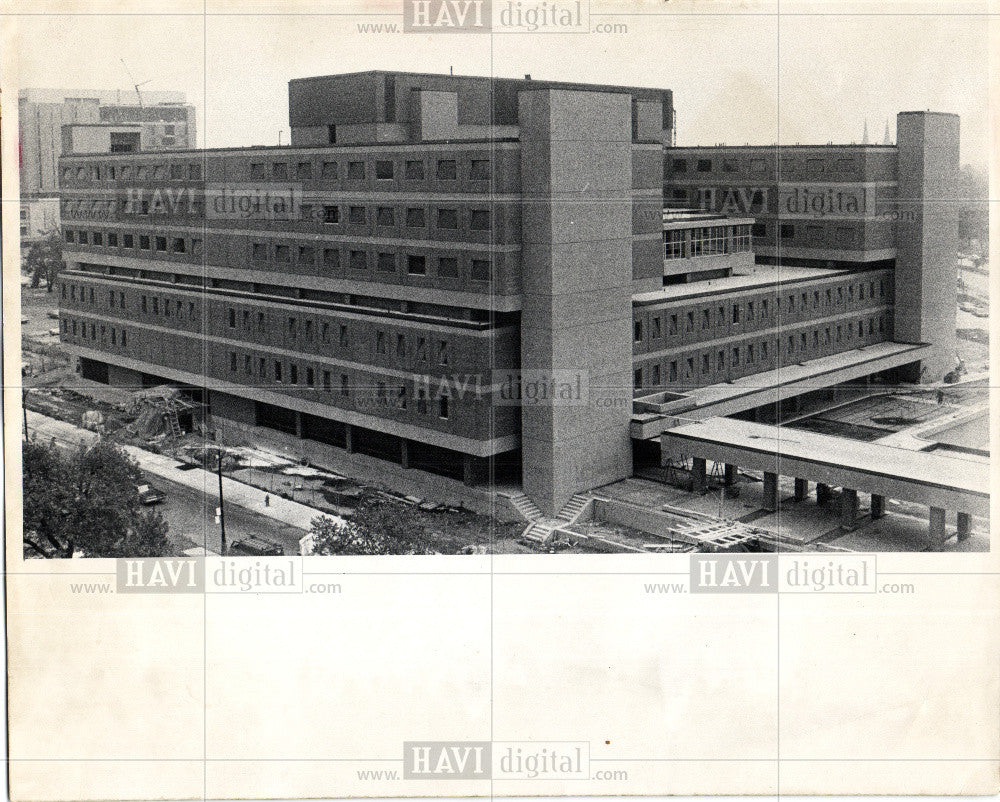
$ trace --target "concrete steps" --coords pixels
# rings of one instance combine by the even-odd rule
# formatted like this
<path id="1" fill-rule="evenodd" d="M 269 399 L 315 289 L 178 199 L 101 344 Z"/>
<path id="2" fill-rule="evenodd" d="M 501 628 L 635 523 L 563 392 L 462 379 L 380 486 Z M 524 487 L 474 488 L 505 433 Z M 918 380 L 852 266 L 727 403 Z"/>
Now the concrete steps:
<path id="1" fill-rule="evenodd" d="M 575 494 L 557 514 L 557 518 L 570 523 L 575 522 L 577 518 L 587 506 L 591 500 L 590 497 L 583 494 Z"/>
<path id="2" fill-rule="evenodd" d="M 542 512 L 532 500 L 523 493 L 508 495 L 508 499 L 512 505 L 523 518 L 528 521 L 536 521 L 544 517 Z"/>
<path id="3" fill-rule="evenodd" d="M 532 522 L 526 528 L 521 536 L 523 540 L 544 544 L 548 540 L 551 535 L 553 527 L 543 522 Z"/>

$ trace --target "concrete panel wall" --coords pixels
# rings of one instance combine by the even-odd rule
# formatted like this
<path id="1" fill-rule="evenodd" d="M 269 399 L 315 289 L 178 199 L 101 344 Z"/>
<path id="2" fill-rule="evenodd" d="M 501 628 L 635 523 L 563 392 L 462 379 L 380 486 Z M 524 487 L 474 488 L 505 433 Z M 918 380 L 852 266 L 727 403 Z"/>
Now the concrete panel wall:
<path id="1" fill-rule="evenodd" d="M 627 390 L 631 353 L 628 311 L 631 301 L 632 263 L 632 110 L 629 96 L 557 90 L 522 91 L 519 110 L 522 139 L 522 175 L 525 203 L 522 220 L 524 306 L 522 311 L 521 370 L 546 374 L 558 369 L 579 372 L 588 380 L 592 393 L 613 396 Z M 525 490 L 545 513 L 555 513 L 574 494 L 630 475 L 631 449 L 628 435 L 629 405 L 599 404 L 592 401 L 585 406 L 535 405 L 522 407 L 523 480 Z M 570 307 L 576 314 L 565 316 Z"/>
<path id="2" fill-rule="evenodd" d="M 955 350 L 957 303 L 957 257 L 958 229 L 957 206 L 952 202 L 957 184 L 959 161 L 959 118 L 955 115 L 925 112 L 906 112 L 897 116 L 900 209 L 903 213 L 897 227 L 897 242 L 895 335 L 898 340 L 931 343 L 934 347 L 933 356 L 924 362 L 923 381 L 937 381 L 956 364 Z"/>

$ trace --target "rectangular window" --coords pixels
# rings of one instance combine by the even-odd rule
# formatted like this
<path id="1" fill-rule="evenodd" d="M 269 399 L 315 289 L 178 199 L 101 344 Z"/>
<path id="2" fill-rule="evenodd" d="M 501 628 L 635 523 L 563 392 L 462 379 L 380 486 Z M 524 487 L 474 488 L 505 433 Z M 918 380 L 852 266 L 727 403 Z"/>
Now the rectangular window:
<path id="1" fill-rule="evenodd" d="M 457 180 L 457 164 L 455 160 L 451 159 L 441 159 L 437 161 L 436 176 L 437 180 Z"/>
<path id="2" fill-rule="evenodd" d="M 277 162 L 272 165 L 272 175 L 273 179 L 283 181 L 288 179 L 288 167 L 287 163 L 281 162 Z"/>
<path id="3" fill-rule="evenodd" d="M 443 366 L 449 364 L 449 345 L 447 340 L 440 340 L 438 344 L 438 363 Z"/>
<path id="4" fill-rule="evenodd" d="M 401 359 L 405 357 L 406 351 L 406 342 L 404 334 L 397 334 L 396 345 L 396 356 Z"/>
<path id="5" fill-rule="evenodd" d="M 362 161 L 350 161 L 348 164 L 348 169 L 347 176 L 348 180 L 363 180 L 365 177 L 365 163 Z"/>
<path id="6" fill-rule="evenodd" d="M 184 176 L 184 166 L 181 164 L 170 164 L 170 180 L 183 180 Z"/>
<path id="7" fill-rule="evenodd" d="M 473 209 L 470 214 L 470 229 L 474 231 L 489 231 L 491 227 L 490 214 L 488 210 L 477 210 Z"/>
<path id="8" fill-rule="evenodd" d="M 315 261 L 315 248 L 311 246 L 299 246 L 298 251 L 298 256 L 297 261 L 301 264 L 312 265 Z"/>
<path id="9" fill-rule="evenodd" d="M 267 261 L 268 253 L 267 245 L 263 243 L 253 243 L 252 248 L 252 258 L 256 261 Z"/>
<path id="10" fill-rule="evenodd" d="M 339 207 L 335 205 L 324 205 L 323 210 L 323 222 L 326 224 L 339 224 L 340 220 Z"/>
<path id="11" fill-rule="evenodd" d="M 375 167 L 376 179 L 383 180 L 390 180 L 394 178 L 394 165 L 392 161 L 386 160 L 376 160 Z"/>
<path id="12" fill-rule="evenodd" d="M 88 244 L 89 240 L 89 236 L 88 232 L 84 231 L 80 231 L 78 235 L 78 242 L 81 244 Z"/>
<path id="13" fill-rule="evenodd" d="M 323 179 L 334 180 L 338 178 L 338 163 L 335 161 L 324 161 L 321 170 L 321 176 Z"/>
<path id="14" fill-rule="evenodd" d="M 637 343 L 641 343 L 643 339 L 643 326 L 641 320 L 635 320 L 634 323 L 634 341 Z"/>
<path id="15" fill-rule="evenodd" d="M 438 209 L 437 226 L 440 229 L 449 229 L 453 230 L 458 228 L 458 214 L 457 209 Z"/>
<path id="16" fill-rule="evenodd" d="M 291 248 L 287 245 L 277 245 L 275 248 L 275 257 L 276 261 L 286 263 L 291 261 Z"/>
<path id="17" fill-rule="evenodd" d="M 658 317 L 654 317 L 652 320 L 652 330 L 651 339 L 659 339 L 661 336 L 661 319 Z"/>
<path id="18" fill-rule="evenodd" d="M 350 391 L 349 378 L 347 374 L 340 374 L 340 395 L 346 397 L 350 395 Z"/>
<path id="19" fill-rule="evenodd" d="M 394 211 L 393 207 L 381 206 L 377 208 L 376 219 L 376 223 L 378 226 L 391 227 L 395 225 L 394 218 Z"/>
<path id="20" fill-rule="evenodd" d="M 167 250 L 167 237 L 157 236 L 155 239 L 155 249 L 159 252 L 163 252 Z"/>
<path id="21" fill-rule="evenodd" d="M 305 162 L 298 162 L 296 168 L 296 178 L 300 180 L 307 180 L 312 178 L 312 163 L 307 161 Z"/>
<path id="22" fill-rule="evenodd" d="M 236 372 L 237 368 L 237 353 L 233 351 L 229 352 L 230 370 L 232 372 Z"/>
<path id="23" fill-rule="evenodd" d="M 171 245 L 171 251 L 174 253 L 186 253 L 186 241 L 182 238 L 173 238 Z"/>
<path id="24" fill-rule="evenodd" d="M 314 386 L 314 369 L 311 367 L 306 367 L 306 384 L 309 388 Z"/>
<path id="25" fill-rule="evenodd" d="M 438 260 L 438 275 L 442 277 L 458 277 L 459 273 L 458 262 L 457 258 L 451 257 L 440 257 Z"/>
<path id="26" fill-rule="evenodd" d="M 366 270 L 368 266 L 367 263 L 367 253 L 364 251 L 351 250 L 349 260 L 350 268 L 356 270 Z"/>
<path id="27" fill-rule="evenodd" d="M 405 178 L 408 180 L 424 180 L 424 162 L 419 160 L 407 160 L 405 164 Z"/>
<path id="28" fill-rule="evenodd" d="M 244 354 L 244 372 L 247 376 L 252 374 L 252 357 L 248 354 Z"/>
<path id="29" fill-rule="evenodd" d="M 407 272 L 412 275 L 426 275 L 426 258 L 422 255 L 408 255 L 407 260 Z"/>
<path id="30" fill-rule="evenodd" d="M 134 235 L 130 234 L 123 234 L 122 238 L 123 240 L 123 247 L 128 248 L 134 248 Z"/>
<path id="31" fill-rule="evenodd" d="M 323 252 L 323 264 L 328 267 L 339 268 L 340 262 L 340 253 L 338 249 L 332 248 L 325 248 Z"/>
<path id="32" fill-rule="evenodd" d="M 330 392 L 332 389 L 331 372 L 327 370 L 324 370 L 322 375 L 323 389 L 326 392 Z"/>
<path id="33" fill-rule="evenodd" d="M 699 159 L 697 165 L 697 172 L 711 172 L 712 168 L 712 160 L 708 159 Z"/>
<path id="34" fill-rule="evenodd" d="M 687 159 L 673 159 L 672 166 L 672 171 L 676 173 L 683 173 L 687 172 Z"/>
<path id="35" fill-rule="evenodd" d="M 351 206 L 349 209 L 349 222 L 352 224 L 364 224 L 366 221 L 366 211 L 364 206 Z"/>
<path id="36" fill-rule="evenodd" d="M 291 363 L 289 367 L 289 383 L 293 385 L 298 385 L 298 367 L 296 363 Z"/>
<path id="37" fill-rule="evenodd" d="M 265 167 L 263 163 L 250 163 L 250 179 L 265 179 L 266 177 Z"/>
<path id="38" fill-rule="evenodd" d="M 103 236 L 102 232 L 93 232 L 93 244 L 96 246 L 103 246 Z"/>
<path id="39" fill-rule="evenodd" d="M 232 308 L 228 308 L 228 324 L 230 328 L 236 328 L 236 310 Z"/>
<path id="40" fill-rule="evenodd" d="M 641 368 L 639 368 L 634 370 L 634 376 L 633 374 L 634 384 L 634 389 L 641 390 L 643 383 L 643 372 Z"/>
<path id="41" fill-rule="evenodd" d="M 115 233 L 107 233 L 107 245 L 110 247 L 118 247 L 118 235 Z"/>
<path id="42" fill-rule="evenodd" d="M 685 230 L 674 230 L 663 231 L 664 245 L 664 259 L 666 260 L 683 258 L 685 245 Z"/>
<path id="43" fill-rule="evenodd" d="M 489 160 L 481 159 L 472 159 L 470 166 L 470 180 L 489 180 L 490 176 L 490 164 Z"/>
<path id="44" fill-rule="evenodd" d="M 275 360 L 273 364 L 274 370 L 274 381 L 280 383 L 282 380 L 282 364 L 279 360 Z"/>
<path id="45" fill-rule="evenodd" d="M 347 325 L 341 324 L 339 331 L 339 340 L 338 340 L 340 347 L 347 347 L 349 344 L 349 338 L 348 329 Z"/>
<path id="46" fill-rule="evenodd" d="M 476 281 L 491 281 L 491 276 L 490 261 L 483 259 L 473 259 L 471 263 L 470 276 L 471 280 Z"/>
<path id="47" fill-rule="evenodd" d="M 425 211 L 423 208 L 415 207 L 411 207 L 406 209 L 406 226 L 412 228 L 425 227 Z"/>
<path id="48" fill-rule="evenodd" d="M 192 163 L 188 165 L 188 176 L 189 180 L 200 180 L 202 173 L 202 167 L 200 163 Z"/>
<path id="49" fill-rule="evenodd" d="M 379 252 L 377 258 L 377 269 L 382 272 L 395 272 L 396 268 L 395 254 L 391 253 Z"/>
<path id="50" fill-rule="evenodd" d="M 793 239 L 795 235 L 795 229 L 794 225 L 790 224 L 782 224 L 780 227 L 780 235 L 781 239 Z"/>

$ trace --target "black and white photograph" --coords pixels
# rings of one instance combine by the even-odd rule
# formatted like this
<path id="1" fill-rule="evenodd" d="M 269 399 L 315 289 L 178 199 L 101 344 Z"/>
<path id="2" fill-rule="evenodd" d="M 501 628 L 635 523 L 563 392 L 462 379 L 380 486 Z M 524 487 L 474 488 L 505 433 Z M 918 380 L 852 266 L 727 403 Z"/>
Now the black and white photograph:
<path id="1" fill-rule="evenodd" d="M 13 798 L 35 800 L 577 794 L 996 793 L 1000 759 L 995 712 L 941 729 L 938 717 L 996 702 L 997 586 L 991 543 L 991 344 L 991 210 L 996 212 L 996 3 L 634 0 L 349 0 L 158 3 L 3 1 L 2 111 L 7 612 L 11 738 Z M 964 650 L 921 642 L 922 610 L 933 637 L 969 644 L 971 665 L 927 659 L 921 678 L 880 696 L 917 717 L 912 733 L 895 717 L 832 723 L 818 739 L 798 718 L 802 704 L 822 722 L 835 713 L 801 700 L 817 633 L 781 634 L 796 617 L 826 616 L 835 643 L 850 644 L 855 618 L 905 622 L 870 665 L 904 665 L 907 637 L 938 656 Z M 109 643 L 142 642 L 119 677 L 139 699 L 154 695 L 152 629 L 173 633 L 193 708 L 131 750 L 129 713 L 90 712 L 109 691 L 95 654 L 68 622 L 38 636 L 43 613 L 110 625 Z M 425 634 L 400 635 L 416 682 L 437 688 L 402 714 L 403 668 L 366 670 L 383 650 L 370 628 L 402 626 L 411 604 Z M 352 687 L 372 733 L 356 747 L 310 734 Z M 611 736 L 567 707 L 602 692 L 586 663 L 613 641 L 615 690 L 607 695 Z M 44 768 L 79 755 L 30 743 L 48 723 L 72 733 L 126 719 L 125 728 L 96 740 L 78 767 Z M 718 685 L 750 683 L 758 649 L 776 666 L 756 678 L 771 696 L 742 718 L 709 701 Z M 347 649 L 373 650 L 325 687 L 304 644 L 325 629 Z M 811 687 L 864 684 L 839 648 Z M 454 694 L 481 726 L 434 723 L 437 700 Z M 473 668 L 463 691 L 434 667 L 468 650 Z M 666 615 L 683 658 L 638 635 Z M 946 675 L 955 695 L 930 711 L 919 703 Z M 157 763 L 184 732 L 197 741 L 173 766 Z M 55 668 L 48 656 L 67 642 L 87 656 Z M 376 675 L 396 701 L 363 708 Z M 888 760 L 844 778 L 835 761 Z M 46 710 L 32 694 L 31 674 L 55 694 Z M 662 683 L 679 683 L 682 702 L 668 713 Z M 150 761 L 149 776 L 113 768 L 118 760 Z M 262 699 L 266 680 L 280 686 L 289 708 Z M 930 757 L 964 761 L 951 776 Z M 254 630 L 282 633 L 253 647 Z M 335 781 L 321 764 L 343 759 Z"/>

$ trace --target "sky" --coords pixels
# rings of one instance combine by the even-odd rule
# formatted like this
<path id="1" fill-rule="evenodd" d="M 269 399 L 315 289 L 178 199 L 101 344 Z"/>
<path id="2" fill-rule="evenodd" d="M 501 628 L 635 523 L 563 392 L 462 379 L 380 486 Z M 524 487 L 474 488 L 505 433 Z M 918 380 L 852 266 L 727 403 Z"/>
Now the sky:
<path id="1" fill-rule="evenodd" d="M 274 0 L 250 0 L 237 5 L 218 0 L 210 14 L 180 12 L 166 16 L 151 14 L 16 16 L 17 87 L 129 89 L 137 81 L 147 90 L 182 90 L 197 107 L 200 146 L 216 147 L 273 144 L 288 143 L 287 80 L 298 77 L 375 69 L 490 75 L 662 87 L 674 90 L 679 144 L 813 144 L 860 142 L 867 121 L 870 142 L 881 143 L 887 121 L 894 142 L 897 111 L 927 109 L 957 113 L 962 117 L 961 162 L 986 167 L 988 160 L 988 32 L 984 15 L 927 13 L 936 8 L 954 11 L 958 5 L 878 4 L 887 14 L 851 13 L 844 3 L 782 4 L 782 14 L 771 13 L 773 0 L 683 2 L 636 0 L 622 6 L 590 0 L 591 21 L 628 26 L 611 33 L 402 34 L 362 32 L 358 26 L 373 22 L 399 22 L 402 0 L 338 0 L 294 6 Z M 282 13 L 290 9 L 319 11 L 323 14 Z M 237 7 L 262 13 L 225 13 Z"/>

